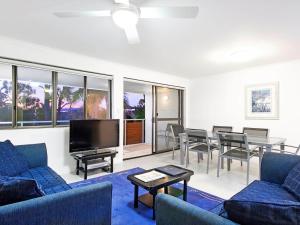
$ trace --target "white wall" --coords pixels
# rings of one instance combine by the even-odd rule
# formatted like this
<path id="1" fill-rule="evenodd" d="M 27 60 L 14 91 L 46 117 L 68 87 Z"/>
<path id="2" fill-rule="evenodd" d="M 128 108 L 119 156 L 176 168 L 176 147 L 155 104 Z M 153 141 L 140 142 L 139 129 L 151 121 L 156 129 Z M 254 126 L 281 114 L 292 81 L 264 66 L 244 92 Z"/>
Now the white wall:
<path id="1" fill-rule="evenodd" d="M 296 145 L 300 144 L 300 64 L 300 60 L 283 63 L 273 64 L 265 66 L 255 67 L 233 72 L 211 76 L 202 77 L 194 81 L 191 86 L 190 101 L 190 124 L 196 128 L 202 128 L 211 130 L 213 125 L 232 125 L 235 131 L 241 131 L 243 126 L 269 128 L 272 136 L 288 137 L 287 143 Z M 261 84 L 277 81 L 280 83 L 280 120 L 245 120 L 245 86 L 255 84 Z"/>
<path id="2" fill-rule="evenodd" d="M 123 120 L 123 81 L 125 77 L 172 85 L 186 87 L 186 99 L 189 95 L 189 81 L 185 79 L 162 73 L 110 62 L 77 54 L 30 43 L 4 37 L 0 37 L 0 57 L 4 57 L 30 61 L 58 66 L 95 72 L 113 75 L 113 99 L 112 108 L 113 118 L 117 118 Z M 75 163 L 70 157 L 68 153 L 68 128 L 42 128 L 40 129 L 1 130 L 0 131 L 0 140 L 11 139 L 16 144 L 23 144 L 44 142 L 47 144 L 50 166 L 61 173 L 67 172 L 71 169 L 74 169 Z M 124 148 L 120 147 L 116 162 L 122 161 Z M 120 123 L 120 146 L 123 146 L 123 123 Z M 185 121 L 188 121 L 187 116 Z"/>

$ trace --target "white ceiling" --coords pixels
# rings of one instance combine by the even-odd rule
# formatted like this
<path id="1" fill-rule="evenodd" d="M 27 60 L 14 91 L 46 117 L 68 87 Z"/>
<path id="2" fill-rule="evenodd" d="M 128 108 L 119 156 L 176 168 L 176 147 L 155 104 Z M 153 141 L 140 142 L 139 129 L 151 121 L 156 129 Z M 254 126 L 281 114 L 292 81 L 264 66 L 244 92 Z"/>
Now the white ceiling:
<path id="1" fill-rule="evenodd" d="M 0 35 L 7 36 L 44 45 L 116 62 L 187 77 L 194 77 L 225 72 L 252 66 L 300 58 L 300 0 L 181 0 L 134 0 L 138 5 L 161 6 L 166 5 L 171 6 L 180 5 L 189 6 L 198 5 L 200 9 L 198 19 L 166 19 L 162 20 L 154 19 L 145 19 L 139 22 L 138 27 L 142 44 L 136 45 L 129 45 L 123 32 L 113 24 L 111 18 L 82 18 L 60 19 L 51 14 L 56 11 L 73 10 L 91 10 L 106 9 L 112 7 L 112 0 L 0 0 Z M 227 58 L 230 54 L 244 49 L 254 50 L 257 54 L 251 62 L 243 63 L 230 62 Z"/>

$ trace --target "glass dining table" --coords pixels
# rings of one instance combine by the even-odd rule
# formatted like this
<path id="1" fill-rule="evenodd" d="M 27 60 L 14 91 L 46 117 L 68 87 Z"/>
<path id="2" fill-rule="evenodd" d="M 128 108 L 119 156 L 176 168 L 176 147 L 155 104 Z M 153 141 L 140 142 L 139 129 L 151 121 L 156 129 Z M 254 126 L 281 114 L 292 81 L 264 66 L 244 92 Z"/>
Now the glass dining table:
<path id="1" fill-rule="evenodd" d="M 262 154 L 265 150 L 267 152 L 271 152 L 275 145 L 276 146 L 280 146 L 281 151 L 284 151 L 284 146 L 287 138 L 273 137 L 264 138 L 260 137 L 248 136 L 248 141 L 249 145 L 258 146 Z M 185 137 L 186 137 L 184 133 L 180 134 L 179 133 L 180 141 L 180 164 L 182 165 L 184 164 L 185 152 L 185 144 L 186 142 Z M 208 137 L 211 142 L 217 141 L 217 137 L 216 133 L 210 132 L 208 132 Z M 194 132 L 188 137 L 197 138 L 197 132 Z M 221 167 L 224 168 L 224 163 L 222 159 Z M 222 152 L 225 149 L 221 149 Z"/>

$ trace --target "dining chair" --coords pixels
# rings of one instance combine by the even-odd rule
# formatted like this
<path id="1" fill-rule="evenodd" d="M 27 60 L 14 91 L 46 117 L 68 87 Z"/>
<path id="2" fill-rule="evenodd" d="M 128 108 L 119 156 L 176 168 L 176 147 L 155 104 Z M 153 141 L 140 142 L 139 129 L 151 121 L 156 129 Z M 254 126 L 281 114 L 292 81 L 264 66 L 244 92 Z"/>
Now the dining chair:
<path id="1" fill-rule="evenodd" d="M 218 126 L 214 125 L 212 131 L 214 133 L 222 131 L 225 132 L 232 132 L 233 131 L 233 127 L 231 126 Z"/>
<path id="2" fill-rule="evenodd" d="M 222 126 L 214 125 L 212 129 L 213 134 L 216 134 L 218 132 L 231 132 L 233 131 L 233 127 L 231 126 Z M 212 140 L 211 142 L 212 144 L 217 146 L 218 144 L 219 143 L 215 140 Z M 211 159 L 213 158 L 213 154 L 211 152 Z"/>
<path id="3" fill-rule="evenodd" d="M 227 159 L 227 164 L 228 170 L 230 167 L 230 161 L 233 160 L 237 160 L 248 163 L 247 164 L 247 186 L 249 183 L 249 178 L 250 160 L 252 157 L 257 155 L 257 152 L 251 151 L 253 150 L 249 147 L 247 134 L 242 133 L 230 132 L 216 132 L 220 151 L 219 150 L 218 160 L 217 177 L 219 177 L 220 173 L 221 160 L 223 159 Z M 226 152 L 224 147 L 228 147 L 230 148 L 226 148 Z"/>
<path id="4" fill-rule="evenodd" d="M 176 158 L 175 157 L 175 149 L 177 149 L 180 145 L 180 139 L 179 134 L 185 132 L 184 130 L 184 126 L 180 124 L 168 124 L 167 126 L 167 130 L 169 130 L 168 141 L 169 141 L 167 145 L 169 146 L 167 147 L 172 147 L 172 153 L 173 151 L 172 159 Z M 172 144 L 171 145 L 171 146 L 168 145 Z"/>
<path id="5" fill-rule="evenodd" d="M 265 138 L 265 139 L 269 138 L 269 129 L 265 128 L 260 128 L 244 127 L 243 129 L 243 133 L 246 133 L 248 137 L 257 138 Z M 255 150 L 252 150 L 257 152 L 257 155 L 260 155 L 260 159 L 262 158 L 263 152 L 263 147 L 257 146 L 251 146 L 251 148 Z M 262 161 L 258 162 L 261 163 L 261 162 Z M 242 161 L 241 164 L 242 166 Z"/>
<path id="6" fill-rule="evenodd" d="M 189 155 L 190 151 L 197 152 L 198 158 L 198 164 L 200 161 L 200 155 L 208 154 L 207 155 L 207 163 L 206 170 L 207 174 L 209 172 L 209 168 L 210 158 L 211 152 L 218 149 L 217 146 L 212 145 L 209 140 L 207 131 L 206 130 L 198 129 L 194 129 L 192 130 L 187 130 L 185 134 L 186 134 L 186 140 L 188 140 L 186 143 L 185 147 L 186 151 L 186 167 L 188 167 L 189 161 Z M 196 137 L 197 141 L 195 142 L 194 138 L 195 139 Z M 189 142 L 190 139 L 192 139 L 192 142 Z"/>

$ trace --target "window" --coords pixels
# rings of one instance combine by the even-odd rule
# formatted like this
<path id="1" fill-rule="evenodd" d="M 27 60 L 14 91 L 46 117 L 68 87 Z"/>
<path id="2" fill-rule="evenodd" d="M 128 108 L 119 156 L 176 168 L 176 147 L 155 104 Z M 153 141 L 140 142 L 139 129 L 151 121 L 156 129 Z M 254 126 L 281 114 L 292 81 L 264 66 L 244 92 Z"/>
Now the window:
<path id="1" fill-rule="evenodd" d="M 16 101 L 17 105 L 17 126 L 36 126 L 51 125 L 52 123 L 52 84 L 52 72 L 50 71 L 41 70 L 29 68 L 18 67 L 17 72 L 17 97 Z"/>
<path id="2" fill-rule="evenodd" d="M 12 86 L 13 88 L 12 81 L 12 66 L 3 64 L 0 64 L 0 127 L 12 126 Z"/>
<path id="3" fill-rule="evenodd" d="M 84 78 L 85 77 L 81 76 L 60 73 L 58 74 L 57 97 L 57 125 L 65 125 L 69 124 L 69 120 L 84 119 Z"/>
<path id="4" fill-rule="evenodd" d="M 127 119 L 145 119 L 145 95 L 141 93 L 125 92 L 124 95 L 124 118 Z"/>
<path id="5" fill-rule="evenodd" d="M 86 108 L 87 114 L 87 119 L 106 119 L 110 118 L 110 81 L 108 80 L 97 78 L 91 77 L 87 77 L 87 100 L 86 104 L 87 110 Z"/>

